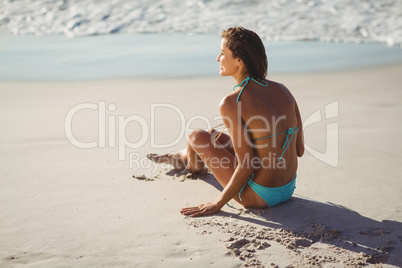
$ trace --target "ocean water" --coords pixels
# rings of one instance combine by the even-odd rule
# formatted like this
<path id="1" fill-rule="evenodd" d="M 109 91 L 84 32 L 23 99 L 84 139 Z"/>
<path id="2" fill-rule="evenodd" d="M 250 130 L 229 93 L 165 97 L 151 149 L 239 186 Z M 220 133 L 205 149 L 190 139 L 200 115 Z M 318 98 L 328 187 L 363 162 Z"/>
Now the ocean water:
<path id="1" fill-rule="evenodd" d="M 402 0 L 396 0 L 211 0 L 51 0 L 0 0 L 0 33 L 6 34 L 31 35 L 65 35 L 69 37 L 116 34 L 151 33 L 218 34 L 222 29 L 235 25 L 241 25 L 256 31 L 264 40 L 287 41 L 314 41 L 368 43 L 382 43 L 392 46 L 402 47 Z"/>
<path id="2" fill-rule="evenodd" d="M 84 80 L 141 77 L 165 77 L 218 76 L 218 65 L 215 59 L 219 51 L 221 30 L 234 25 L 240 25 L 256 31 L 264 41 L 269 61 L 269 73 L 308 73 L 377 66 L 402 62 L 402 0 L 201 0 L 11 0 L 0 0 L 0 80 Z"/>
<path id="3" fill-rule="evenodd" d="M 64 36 L 0 35 L 0 80 L 9 80 L 42 81 L 114 79 L 140 77 L 184 77 L 219 76 L 219 65 L 215 59 L 220 51 L 220 35 L 198 35 L 190 36 L 182 34 L 121 34 L 113 35 L 92 36 L 81 38 L 69 38 Z M 321 72 L 371 67 L 392 64 L 402 63 L 402 49 L 394 47 L 390 47 L 380 44 L 332 43 L 322 42 L 282 41 L 264 41 L 269 62 L 268 74 Z"/>

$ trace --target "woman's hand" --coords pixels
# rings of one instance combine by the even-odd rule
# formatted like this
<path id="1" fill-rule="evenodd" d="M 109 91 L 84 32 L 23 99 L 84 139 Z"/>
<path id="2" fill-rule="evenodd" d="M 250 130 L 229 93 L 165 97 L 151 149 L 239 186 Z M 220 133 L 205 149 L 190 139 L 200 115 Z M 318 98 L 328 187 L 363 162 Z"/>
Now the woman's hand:
<path id="1" fill-rule="evenodd" d="M 221 208 L 215 203 L 206 203 L 198 206 L 194 207 L 183 208 L 180 212 L 182 214 L 188 216 L 194 217 L 207 215 L 219 212 Z"/>

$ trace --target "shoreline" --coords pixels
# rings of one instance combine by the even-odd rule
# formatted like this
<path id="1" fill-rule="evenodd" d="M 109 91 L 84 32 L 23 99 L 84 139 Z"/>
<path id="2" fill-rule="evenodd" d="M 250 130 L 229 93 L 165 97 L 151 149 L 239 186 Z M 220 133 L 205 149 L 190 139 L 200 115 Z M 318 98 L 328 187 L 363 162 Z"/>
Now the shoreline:
<path id="1" fill-rule="evenodd" d="M 102 79 L 122 79 L 160 77 L 165 78 L 185 78 L 218 76 L 218 66 L 215 60 L 219 50 L 220 37 L 209 35 L 151 34 L 145 35 L 137 35 L 96 36 L 75 38 L 68 38 L 64 36 L 24 36 L 0 35 L 3 44 L 0 50 L 3 56 L 0 66 L 0 81 L 88 81 Z M 317 73 L 366 68 L 402 63 L 402 55 L 400 48 L 388 47 L 382 44 L 329 43 L 319 42 L 281 42 L 263 41 L 266 47 L 269 64 L 267 73 L 278 74 Z"/>
<path id="2" fill-rule="evenodd" d="M 38 80 L 33 79 L 31 80 L 18 79 L 10 80 L 6 79 L 0 80 L 0 84 L 15 83 L 32 83 L 36 84 L 41 83 L 48 84 L 55 83 L 53 84 L 63 83 L 76 84 L 80 83 L 87 84 L 94 84 L 98 83 L 107 82 L 111 83 L 114 82 L 118 83 L 138 81 L 144 82 L 151 81 L 159 81 L 166 80 L 170 81 L 191 80 L 199 80 L 212 79 L 216 80 L 223 79 L 230 80 L 230 78 L 221 77 L 219 74 L 210 74 L 212 75 L 198 76 L 155 76 L 157 77 L 150 76 L 132 77 L 110 78 L 101 78 L 78 80 L 72 80 L 68 79 L 64 80 L 48 80 L 50 79 Z M 269 73 L 269 71 L 266 79 L 271 80 L 276 81 L 275 78 L 280 77 L 314 76 L 339 74 L 356 73 L 360 73 L 366 71 L 371 71 L 373 72 L 377 70 L 388 69 L 400 68 L 402 66 L 402 62 L 400 63 L 386 63 L 377 65 L 369 66 L 364 66 L 352 68 L 339 69 L 323 71 L 319 72 L 314 71 L 308 72 L 299 72 L 277 73 Z"/>

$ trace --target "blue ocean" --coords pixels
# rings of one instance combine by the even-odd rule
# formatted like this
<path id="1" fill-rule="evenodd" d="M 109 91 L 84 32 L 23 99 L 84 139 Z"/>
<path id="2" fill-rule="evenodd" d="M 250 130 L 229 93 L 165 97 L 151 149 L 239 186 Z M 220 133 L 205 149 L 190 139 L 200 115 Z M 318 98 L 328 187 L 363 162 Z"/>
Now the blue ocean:
<path id="1" fill-rule="evenodd" d="M 342 0 L 197 0 L 180 1 L 176 0 L 103 0 L 99 1 L 89 0 L 74 1 L 68 0 L 35 1 L 31 0 L 3 0 L 0 6 L 0 80 L 78 80 L 140 77 L 149 76 L 175 77 L 217 75 L 217 65 L 215 61 L 219 48 L 221 30 L 234 25 L 241 25 L 258 33 L 265 43 L 269 60 L 269 71 L 275 73 L 312 72 L 375 66 L 402 62 L 402 0 L 370 0 L 364 1 Z"/>

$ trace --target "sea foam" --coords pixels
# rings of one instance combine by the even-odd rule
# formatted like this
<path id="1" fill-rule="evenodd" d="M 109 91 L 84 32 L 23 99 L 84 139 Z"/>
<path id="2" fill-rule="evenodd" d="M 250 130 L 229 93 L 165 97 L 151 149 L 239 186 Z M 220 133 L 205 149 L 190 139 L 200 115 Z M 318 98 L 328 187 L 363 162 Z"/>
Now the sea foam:
<path id="1" fill-rule="evenodd" d="M 239 0 L 100 0 L 23 0 L 17 1 L 3 0 L 0 7 L 0 33 L 12 33 L 22 35 L 56 35 L 63 34 L 70 37 L 123 33 L 174 33 L 197 34 L 218 34 L 222 29 L 235 25 L 239 25 L 255 30 L 264 40 L 287 41 L 301 40 L 312 41 L 368 43 L 384 43 L 390 46 L 402 46 L 402 0 L 367 0 L 363 1 L 345 0 L 254 0 L 247 1 Z"/>

